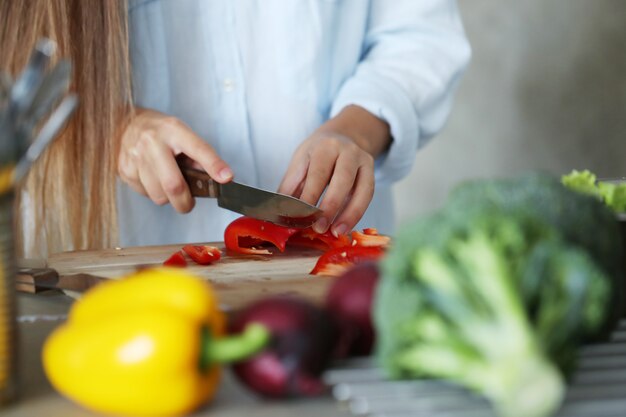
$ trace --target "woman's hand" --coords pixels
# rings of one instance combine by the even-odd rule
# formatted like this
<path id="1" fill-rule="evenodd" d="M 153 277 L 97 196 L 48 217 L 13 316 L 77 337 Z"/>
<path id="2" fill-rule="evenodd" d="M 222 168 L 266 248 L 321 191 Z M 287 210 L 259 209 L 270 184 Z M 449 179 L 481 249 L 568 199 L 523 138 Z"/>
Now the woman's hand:
<path id="1" fill-rule="evenodd" d="M 356 106 L 349 106 L 318 129 L 298 147 L 292 159 L 278 191 L 282 193 L 289 194 L 315 205 L 326 191 L 319 207 L 325 214 L 312 226 L 317 233 L 324 233 L 332 223 L 331 231 L 335 236 L 347 233 L 356 225 L 365 212 L 373 196 L 374 190 L 374 158 L 386 149 L 391 141 L 388 124 L 361 108 Z"/>
<path id="2" fill-rule="evenodd" d="M 217 154 L 213 147 L 206 143 L 179 119 L 149 109 L 139 109 L 123 133 L 118 161 L 118 172 L 122 180 L 139 193 L 148 197 L 158 205 L 169 203 L 180 213 L 190 212 L 194 205 L 194 200 L 177 165 L 176 156 L 183 154 L 191 158 L 197 167 L 203 169 L 216 181 L 222 183 L 230 181 L 233 176 L 231 169 Z"/>

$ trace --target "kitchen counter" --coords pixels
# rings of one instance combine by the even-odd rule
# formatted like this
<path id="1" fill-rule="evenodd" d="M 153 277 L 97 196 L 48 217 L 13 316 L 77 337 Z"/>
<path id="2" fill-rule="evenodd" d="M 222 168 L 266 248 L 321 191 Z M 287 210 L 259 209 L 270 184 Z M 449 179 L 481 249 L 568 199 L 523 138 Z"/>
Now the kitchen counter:
<path id="1" fill-rule="evenodd" d="M 2 417 L 86 417 L 99 415 L 88 411 L 67 400 L 54 391 L 47 381 L 43 372 L 40 359 L 40 353 L 43 342 L 52 329 L 61 323 L 73 300 L 60 292 L 51 291 L 34 295 L 28 294 L 18 294 L 20 370 L 20 399 L 0 410 Z M 225 372 L 218 394 L 210 405 L 194 414 L 193 416 L 229 417 L 241 416 L 254 417 L 275 417 L 290 416 L 307 417 L 330 416 L 344 417 L 349 416 L 330 397 L 274 402 L 261 400 L 249 393 L 239 385 L 229 372 Z"/>

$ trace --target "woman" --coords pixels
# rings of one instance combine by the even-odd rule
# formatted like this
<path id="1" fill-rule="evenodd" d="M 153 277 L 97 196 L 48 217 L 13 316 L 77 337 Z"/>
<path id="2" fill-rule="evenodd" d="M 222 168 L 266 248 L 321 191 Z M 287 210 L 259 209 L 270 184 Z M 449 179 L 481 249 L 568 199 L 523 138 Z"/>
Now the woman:
<path id="1" fill-rule="evenodd" d="M 318 203 L 326 215 L 313 226 L 320 232 L 329 229 L 338 235 L 358 225 L 379 227 L 384 234 L 392 232 L 391 184 L 408 173 L 416 150 L 440 128 L 450 108 L 452 92 L 470 54 L 453 0 L 348 1 L 344 0 L 195 1 L 138 0 L 129 2 L 130 44 L 134 100 L 137 110 L 116 141 L 109 141 L 106 168 L 84 164 L 92 173 L 107 172 L 117 163 L 122 181 L 118 187 L 121 245 L 129 245 L 221 240 L 224 227 L 238 215 L 216 207 L 215 201 L 204 200 L 193 203 L 174 160 L 181 152 L 219 181 L 224 183 L 234 177 L 241 182 L 294 195 L 312 204 Z M 90 13 L 108 15 L 115 6 L 109 3 L 89 9 L 84 2 L 67 0 L 70 27 Z M 124 32 L 106 24 L 95 28 L 106 32 L 120 44 L 106 52 L 109 58 L 124 51 Z M 121 73 L 116 90 L 105 86 L 108 94 L 118 93 L 119 105 L 124 103 L 123 56 L 114 72 Z M 110 121 L 130 113 L 126 105 L 120 115 L 111 108 Z M 108 194 L 94 196 L 109 204 L 114 198 Z M 80 96 L 92 97 L 93 90 L 83 90 L 77 85 Z M 98 193 L 100 184 L 90 184 L 86 189 Z M 117 8 L 115 16 L 123 23 L 124 11 Z M 90 241 L 74 242 L 74 247 L 90 246 Z M 119 147 L 119 160 L 112 161 Z M 82 232 L 75 228 L 74 239 Z M 110 126 L 112 137 L 116 122 Z"/>
<path id="2" fill-rule="evenodd" d="M 214 200 L 197 201 L 195 210 L 183 216 L 175 211 L 188 211 L 192 203 L 171 155 L 178 152 L 199 155 L 195 160 L 217 180 L 224 169 L 226 182 L 233 172 L 237 180 L 254 186 L 293 194 L 310 203 L 318 203 L 326 214 L 314 227 L 321 232 L 328 228 L 337 235 L 352 229 L 370 206 L 359 225 L 377 227 L 384 233 L 392 232 L 391 184 L 408 173 L 417 149 L 439 129 L 448 112 L 455 83 L 470 54 L 453 0 L 350 1 L 346 0 L 280 0 L 184 2 L 138 0 L 130 3 L 130 35 L 135 104 L 174 117 L 159 129 L 159 115 L 150 112 L 144 124 L 124 138 L 120 160 L 121 176 L 134 190 L 149 196 L 143 199 L 127 187 L 120 187 L 120 231 L 123 245 L 151 244 L 170 242 L 221 240 L 224 227 L 237 215 L 217 208 Z M 376 160 L 376 191 L 373 196 L 374 162 Z M 187 146 L 197 146 L 184 152 L 182 138 Z M 201 147 L 206 139 L 213 147 Z M 155 207 L 154 203 L 173 203 Z"/>

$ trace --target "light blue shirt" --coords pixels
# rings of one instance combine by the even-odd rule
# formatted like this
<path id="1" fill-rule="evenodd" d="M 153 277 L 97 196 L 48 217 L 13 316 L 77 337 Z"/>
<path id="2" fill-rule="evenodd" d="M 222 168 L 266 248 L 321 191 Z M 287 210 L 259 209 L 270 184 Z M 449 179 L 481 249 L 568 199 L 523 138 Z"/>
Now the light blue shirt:
<path id="1" fill-rule="evenodd" d="M 456 3 L 452 0 L 137 0 L 130 3 L 130 34 L 135 102 L 137 106 L 151 108 L 180 118 L 215 148 L 221 157 L 232 166 L 237 181 L 270 190 L 276 190 L 298 145 L 320 125 L 350 104 L 358 105 L 389 123 L 393 139 L 390 150 L 376 160 L 376 191 L 372 202 L 357 228 L 377 226 L 382 233 L 393 234 L 394 221 L 391 185 L 410 171 L 418 149 L 443 126 L 451 108 L 453 92 L 470 56 L 470 49 L 464 34 Z M 170 205 L 158 206 L 121 183 L 118 189 L 121 244 L 125 246 L 223 240 L 224 226 L 240 215 L 219 208 L 214 200 L 199 199 L 191 214 L 179 215 Z"/>

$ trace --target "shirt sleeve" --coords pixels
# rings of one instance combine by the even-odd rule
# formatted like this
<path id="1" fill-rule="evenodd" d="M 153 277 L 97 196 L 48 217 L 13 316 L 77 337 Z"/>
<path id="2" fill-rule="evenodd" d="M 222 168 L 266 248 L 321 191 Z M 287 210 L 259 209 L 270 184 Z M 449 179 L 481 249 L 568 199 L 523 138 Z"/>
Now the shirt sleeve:
<path id="1" fill-rule="evenodd" d="M 332 118 L 348 105 L 358 105 L 390 124 L 392 139 L 390 149 L 376 160 L 376 180 L 380 183 L 389 183 L 399 180 L 408 174 L 414 162 L 416 151 L 441 129 L 450 111 L 453 95 L 461 75 L 469 61 L 471 53 L 461 22 L 456 0 L 372 0 L 368 25 L 364 40 L 363 54 L 354 74 L 344 82 L 333 101 L 331 112 Z"/>

